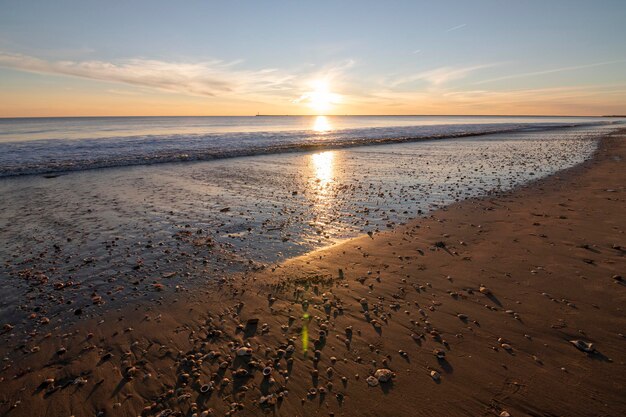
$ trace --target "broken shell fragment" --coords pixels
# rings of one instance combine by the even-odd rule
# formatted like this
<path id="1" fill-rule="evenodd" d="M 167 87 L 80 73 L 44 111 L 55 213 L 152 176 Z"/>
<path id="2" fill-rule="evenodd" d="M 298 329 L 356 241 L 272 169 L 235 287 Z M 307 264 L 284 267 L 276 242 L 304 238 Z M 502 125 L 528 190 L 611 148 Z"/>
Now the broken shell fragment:
<path id="1" fill-rule="evenodd" d="M 595 348 L 594 348 L 592 343 L 583 341 L 584 340 L 570 340 L 570 344 L 571 342 L 575 347 L 584 352 L 589 353 L 595 351 Z"/>
<path id="2" fill-rule="evenodd" d="M 252 355 L 252 349 L 247 347 L 242 347 L 237 350 L 237 356 L 248 356 Z"/>

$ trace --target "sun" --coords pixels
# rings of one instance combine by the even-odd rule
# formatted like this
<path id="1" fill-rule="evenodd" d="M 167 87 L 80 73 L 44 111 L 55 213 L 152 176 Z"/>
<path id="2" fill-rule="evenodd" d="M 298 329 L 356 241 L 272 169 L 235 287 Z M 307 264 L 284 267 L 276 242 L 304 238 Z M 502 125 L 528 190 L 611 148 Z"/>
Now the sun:
<path id="1" fill-rule="evenodd" d="M 312 83 L 313 90 L 308 93 L 308 104 L 318 115 L 327 113 L 332 107 L 340 101 L 339 95 L 331 92 L 327 81 L 323 80 L 317 80 Z"/>

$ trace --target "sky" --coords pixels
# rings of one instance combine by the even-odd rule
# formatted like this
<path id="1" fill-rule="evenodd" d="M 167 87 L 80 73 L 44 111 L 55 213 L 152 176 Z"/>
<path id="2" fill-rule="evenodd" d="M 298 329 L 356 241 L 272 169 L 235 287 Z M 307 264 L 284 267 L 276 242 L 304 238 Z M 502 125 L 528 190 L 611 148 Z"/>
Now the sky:
<path id="1" fill-rule="evenodd" d="M 0 0 L 0 117 L 302 114 L 429 114 L 576 115 L 626 114 L 626 1 L 529 0 L 421 1 L 270 1 L 165 1 L 153 0 L 63 1 Z"/>

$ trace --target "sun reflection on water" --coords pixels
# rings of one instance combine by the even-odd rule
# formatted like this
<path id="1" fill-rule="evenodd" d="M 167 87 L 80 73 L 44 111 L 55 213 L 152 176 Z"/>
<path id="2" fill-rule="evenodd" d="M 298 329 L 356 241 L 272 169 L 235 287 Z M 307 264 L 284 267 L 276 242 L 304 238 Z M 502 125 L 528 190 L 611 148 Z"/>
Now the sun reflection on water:
<path id="1" fill-rule="evenodd" d="M 316 116 L 312 130 L 319 133 L 325 133 L 332 130 L 332 127 L 327 116 Z"/>
<path id="2" fill-rule="evenodd" d="M 317 153 L 311 155 L 311 162 L 314 172 L 316 178 L 316 182 L 322 187 L 326 187 L 332 180 L 334 172 L 334 167 L 333 163 L 335 151 L 327 151 L 325 152 Z"/>
<path id="3" fill-rule="evenodd" d="M 309 155 L 309 168 L 311 173 L 312 191 L 309 195 L 313 210 L 314 216 L 312 223 L 318 236 L 318 241 L 321 242 L 323 238 L 327 239 L 331 239 L 333 229 L 331 216 L 334 211 L 333 207 L 335 202 L 334 188 L 336 164 L 336 151 L 326 151 Z"/>

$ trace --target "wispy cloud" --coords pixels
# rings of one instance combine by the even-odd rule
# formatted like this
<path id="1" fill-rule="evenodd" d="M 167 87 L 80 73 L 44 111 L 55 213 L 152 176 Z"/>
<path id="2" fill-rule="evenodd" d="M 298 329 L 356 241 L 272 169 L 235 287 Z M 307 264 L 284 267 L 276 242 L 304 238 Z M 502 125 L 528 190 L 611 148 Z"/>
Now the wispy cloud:
<path id="1" fill-rule="evenodd" d="M 581 65 L 564 67 L 545 70 L 522 73 L 498 77 L 480 81 L 473 83 L 476 85 L 484 84 L 498 81 L 505 80 L 529 77 L 541 75 L 571 71 L 602 66 L 626 62 L 626 59 L 622 59 L 620 60 L 608 61 Z"/>
<path id="2" fill-rule="evenodd" d="M 467 26 L 468 25 L 464 23 L 450 28 L 446 30 L 446 32 L 450 32 L 458 30 L 463 28 Z"/>
<path id="3" fill-rule="evenodd" d="M 0 66 L 30 72 L 61 75 L 146 87 L 172 92 L 203 96 L 250 94 L 258 93 L 275 94 L 290 88 L 296 76 L 273 69 L 264 69 L 252 71 L 236 69 L 237 62 L 225 62 L 217 60 L 200 62 L 174 62 L 146 59 L 130 59 L 111 62 L 93 60 L 89 61 L 51 61 L 25 55 L 0 52 Z"/>
<path id="4" fill-rule="evenodd" d="M 386 109 L 388 114 L 406 113 L 421 114 L 583 114 L 603 114 L 610 113 L 626 103 L 626 84 L 616 84 L 612 85 L 572 86 L 532 89 L 516 89 L 492 91 L 488 90 L 454 91 L 403 91 L 381 88 L 357 99 L 361 103 Z"/>
<path id="5" fill-rule="evenodd" d="M 424 81 L 435 86 L 440 86 L 455 80 L 466 78 L 472 72 L 498 65 L 497 63 L 492 63 L 462 67 L 455 67 L 445 66 L 398 78 L 390 83 L 390 87 L 397 87 L 409 83 L 417 81 Z"/>
<path id="6" fill-rule="evenodd" d="M 457 113 L 504 113 L 515 114 L 566 113 L 579 114 L 592 112 L 601 113 L 612 112 L 626 104 L 626 86 L 597 86 L 542 89 L 523 89 L 495 90 L 484 87 L 468 87 L 494 81 L 548 74 L 626 62 L 626 59 L 509 75 L 473 83 L 453 83 L 466 78 L 477 79 L 473 73 L 505 63 L 492 63 L 462 66 L 442 66 L 415 73 L 382 78 L 362 75 L 355 77 L 353 70 L 356 63 L 350 59 L 319 66 L 309 65 L 289 70 L 276 68 L 244 69 L 241 61 L 206 60 L 199 62 L 166 61 L 140 58 L 110 61 L 94 60 L 49 60 L 23 54 L 0 52 L 0 66 L 30 72 L 74 77 L 116 83 L 106 90 L 111 95 L 144 95 L 149 89 L 202 97 L 218 97 L 221 103 L 253 104 L 262 103 L 277 111 L 308 112 L 309 106 L 338 103 L 337 109 L 345 109 L 353 113 L 400 113 L 426 114 Z M 123 84 L 140 88 L 124 89 Z M 421 85 L 411 84 L 420 81 Z"/>
<path id="7" fill-rule="evenodd" d="M 124 90 L 122 89 L 109 89 L 105 91 L 110 94 L 128 96 L 138 96 L 142 94 L 140 92 Z"/>

